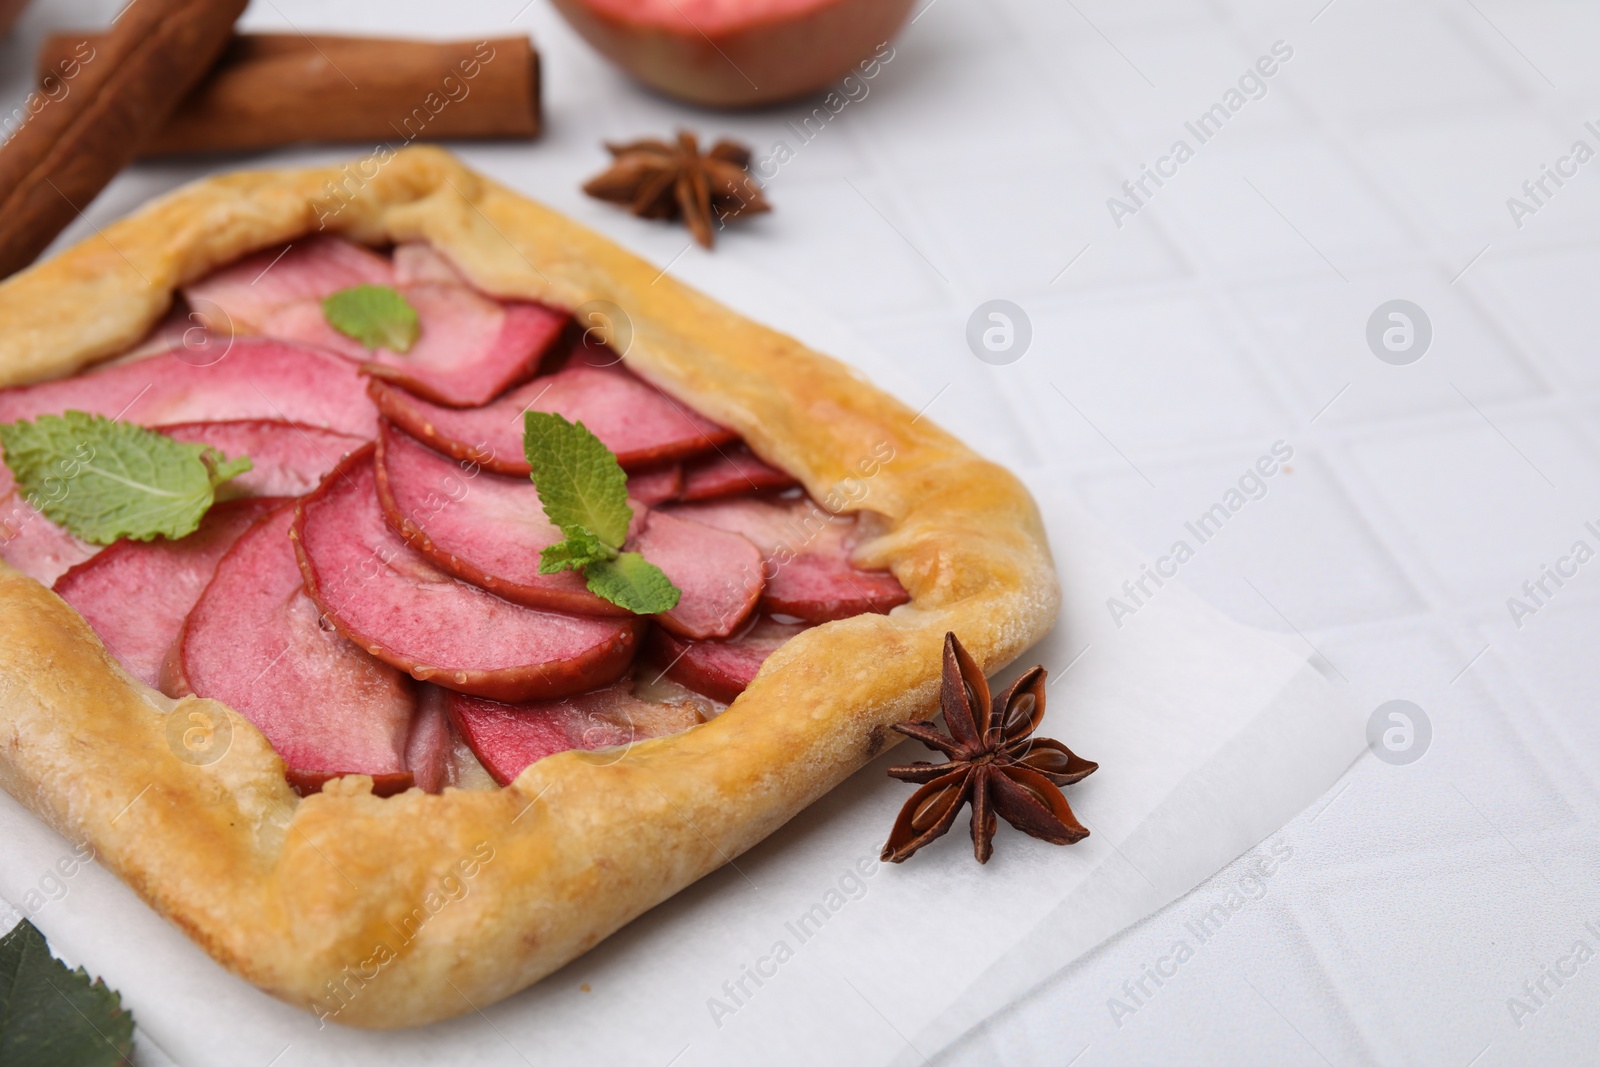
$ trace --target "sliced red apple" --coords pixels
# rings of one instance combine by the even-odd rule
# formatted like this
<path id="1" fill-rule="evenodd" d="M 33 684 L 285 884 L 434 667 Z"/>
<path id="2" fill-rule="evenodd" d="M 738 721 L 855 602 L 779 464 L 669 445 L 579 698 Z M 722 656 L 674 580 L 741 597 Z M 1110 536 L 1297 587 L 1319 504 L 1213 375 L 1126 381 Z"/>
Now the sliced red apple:
<path id="1" fill-rule="evenodd" d="M 693 704 L 663 704 L 640 700 L 633 696 L 631 683 L 625 679 L 610 686 L 558 700 L 511 704 L 452 693 L 447 701 L 451 722 L 489 773 L 502 786 L 509 784 L 527 767 L 546 756 L 573 749 L 593 750 L 627 745 L 640 740 L 677 733 L 703 721 Z"/>
<path id="2" fill-rule="evenodd" d="M 654 506 L 677 498 L 681 491 L 683 478 L 681 465 L 673 464 L 629 473 L 627 481 L 628 495 L 633 499 L 648 506 Z"/>
<path id="3" fill-rule="evenodd" d="M 195 422 L 162 427 L 162 432 L 181 440 L 210 445 L 230 456 L 249 455 L 253 469 L 227 483 L 222 492 L 229 496 L 298 496 L 315 487 L 344 454 L 363 443 L 360 438 L 316 427 L 271 420 L 248 420 L 233 422 Z M 12 488 L 10 471 L 0 464 L 0 558 L 27 575 L 50 586 L 69 569 L 96 557 L 102 547 L 81 541 L 37 511 Z"/>
<path id="4" fill-rule="evenodd" d="M 282 249 L 265 250 L 186 288 L 190 303 L 217 333 L 252 333 L 316 346 L 361 362 L 369 373 L 398 381 L 413 391 L 450 406 L 478 406 L 531 375 L 566 323 L 568 315 L 542 305 L 522 302 L 503 304 L 466 287 L 451 266 L 425 246 L 406 246 L 402 266 L 346 240 L 319 236 Z M 332 293 L 361 284 L 395 286 L 418 313 L 421 329 L 416 343 L 405 353 L 368 349 L 328 324 L 321 301 Z"/>
<path id="5" fill-rule="evenodd" d="M 424 333 L 404 355 L 378 349 L 362 367 L 368 374 L 396 382 L 412 392 L 439 403 L 459 407 L 478 407 L 532 376 L 570 319 L 566 313 L 532 302 L 493 302 L 464 288 L 436 284 L 405 287 L 403 294 L 420 312 Z"/>
<path id="6" fill-rule="evenodd" d="M 885 613 L 909 600 L 909 596 L 890 572 L 861 570 L 849 562 L 855 542 L 856 517 L 833 515 L 807 499 L 774 500 L 751 497 L 671 506 L 661 510 L 680 517 L 745 535 L 763 552 L 766 586 L 762 601 L 764 610 L 820 623 L 868 612 Z"/>
<path id="7" fill-rule="evenodd" d="M 835 552 L 820 550 L 804 553 L 777 567 L 777 576 L 770 582 L 762 603 L 765 610 L 818 623 L 845 618 L 868 612 L 886 614 L 893 608 L 910 601 L 909 595 L 889 571 L 864 571 L 849 563 L 847 547 Z"/>
<path id="8" fill-rule="evenodd" d="M 190 305 L 217 333 L 261 333 L 272 313 L 288 305 L 321 298 L 339 290 L 363 284 L 395 286 L 395 272 L 388 259 L 344 238 L 327 235 L 299 240 L 288 246 L 276 246 L 246 257 L 184 288 L 183 292 Z"/>
<path id="9" fill-rule="evenodd" d="M 548 575 L 539 573 L 541 549 L 565 539 L 563 533 L 547 520 L 531 480 L 499 475 L 437 453 L 385 422 L 380 432 L 376 481 L 378 495 L 389 524 L 416 550 L 446 572 L 524 606 L 591 615 L 628 616 L 632 614 L 589 592 L 582 575 L 570 571 Z"/>
<path id="10" fill-rule="evenodd" d="M 636 650 L 644 620 L 590 617 L 542 611 L 520 606 L 446 574 L 413 549 L 386 522 L 377 494 L 372 448 L 354 453 L 299 505 L 294 532 L 306 587 L 336 626 L 362 649 L 416 677 L 454 690 L 501 700 L 550 699 L 607 684 L 624 673 Z"/>
<path id="11" fill-rule="evenodd" d="M 69 569 L 94 557 L 102 548 L 81 540 L 47 518 L 24 499 L 21 493 L 12 488 L 0 496 L 0 558 L 22 573 L 48 586 Z M 6 486 L 13 486 L 9 470 L 0 465 L 0 473 Z"/>
<path id="12" fill-rule="evenodd" d="M 761 491 L 786 489 L 799 484 L 792 476 L 761 461 L 741 442 L 686 465 L 683 474 L 683 486 L 680 496 L 685 501 L 697 501 Z"/>
<path id="13" fill-rule="evenodd" d="M 220 422 L 194 422 L 163 426 L 160 431 L 176 439 L 210 446 L 231 457 L 248 456 L 252 462 L 252 469 L 226 483 L 225 492 L 231 496 L 301 496 L 314 489 L 343 457 L 365 443 L 362 438 L 325 429 L 277 420 L 258 419 Z"/>
<path id="14" fill-rule="evenodd" d="M 392 258 L 396 286 L 404 286 L 422 283 L 434 283 L 464 286 L 468 284 L 463 275 L 442 255 L 426 242 L 408 242 L 396 245 Z"/>
<path id="15" fill-rule="evenodd" d="M 208 319 L 197 314 L 180 302 L 175 302 L 167 314 L 139 341 L 118 358 L 132 360 L 182 347 L 188 347 L 190 362 L 211 362 L 208 353 L 219 355 L 227 345 L 229 335 L 226 330 L 214 332 L 207 328 Z"/>
<path id="16" fill-rule="evenodd" d="M 179 540 L 121 541 L 67 571 L 54 583 L 54 590 L 88 621 L 114 658 L 132 675 L 151 687 L 159 687 L 162 668 L 184 622 L 211 579 L 221 558 L 247 529 L 284 500 L 268 498 L 224 502 L 211 508 L 194 533 Z"/>
<path id="17" fill-rule="evenodd" d="M 657 618 L 658 623 L 679 636 L 691 638 L 726 637 L 742 625 L 759 602 L 764 587 L 761 552 L 743 535 L 680 518 L 659 510 L 649 512 L 628 547 L 659 567 L 682 593 L 678 605 Z"/>
<path id="18" fill-rule="evenodd" d="M 614 453 L 625 470 L 641 469 L 709 451 L 736 436 L 694 413 L 621 367 L 602 369 L 571 362 L 559 372 L 538 376 L 489 404 L 470 410 L 449 409 L 380 382 L 373 382 L 370 392 L 381 413 L 414 437 L 455 458 L 473 460 L 501 474 L 526 475 L 531 471 L 523 451 L 523 414 L 529 410 L 559 413 L 572 422 L 581 421 Z"/>
<path id="19" fill-rule="evenodd" d="M 289 781 L 302 793 L 317 792 L 328 779 L 348 774 L 372 775 L 375 792 L 387 794 L 404 790 L 414 782 L 405 755 L 416 703 L 412 684 L 399 672 L 364 653 L 325 623 L 318 606 L 306 596 L 289 530 L 296 513 L 291 503 L 267 515 L 243 535 L 217 565 L 216 573 L 187 619 L 179 640 L 173 691 L 214 698 L 229 705 L 259 728 L 286 763 Z"/>
<path id="20" fill-rule="evenodd" d="M 370 350 L 328 324 L 320 299 L 287 305 L 270 315 L 261 328 L 262 334 L 326 348 L 359 362 L 366 373 L 396 382 L 414 393 L 449 407 L 477 407 L 532 375 L 569 320 L 566 314 L 538 304 L 520 302 L 503 304 L 456 284 L 426 283 L 401 287 L 400 292 L 417 312 L 421 328 L 415 343 L 404 354 L 384 349 Z"/>
<path id="21" fill-rule="evenodd" d="M 411 546 L 445 572 L 528 607 L 590 615 L 629 616 L 628 612 L 589 592 L 584 577 L 574 572 L 539 574 L 541 549 L 563 540 L 563 533 L 546 519 L 537 493 L 530 480 L 497 475 L 436 453 L 385 423 L 381 431 L 376 459 L 378 493 L 387 521 Z M 633 530 L 625 549 L 639 552 L 662 569 L 682 592 L 679 604 L 660 621 L 678 633 L 693 637 L 726 636 L 740 626 L 758 601 L 763 586 L 761 553 L 742 535 L 667 516 L 658 519 L 635 501 Z"/>
<path id="22" fill-rule="evenodd" d="M 357 368 L 344 359 L 305 346 L 276 340 L 237 338 L 218 361 L 202 366 L 190 361 L 194 354 L 181 348 L 129 362 L 110 365 L 71 378 L 0 390 L 0 423 L 76 410 L 149 426 L 196 421 L 263 419 L 291 421 L 370 439 L 376 434 L 376 419 Z"/>
<path id="23" fill-rule="evenodd" d="M 650 639 L 651 657 L 671 679 L 694 691 L 724 703 L 731 703 L 747 687 L 768 657 L 783 643 L 810 626 L 803 623 L 783 623 L 762 615 L 741 635 L 727 640 L 684 641 L 661 627 L 653 628 Z"/>
<path id="24" fill-rule="evenodd" d="M 432 685 L 422 685 L 406 748 L 406 761 L 415 785 L 429 793 L 439 793 L 451 780 L 454 741 L 446 709 L 448 691 Z"/>

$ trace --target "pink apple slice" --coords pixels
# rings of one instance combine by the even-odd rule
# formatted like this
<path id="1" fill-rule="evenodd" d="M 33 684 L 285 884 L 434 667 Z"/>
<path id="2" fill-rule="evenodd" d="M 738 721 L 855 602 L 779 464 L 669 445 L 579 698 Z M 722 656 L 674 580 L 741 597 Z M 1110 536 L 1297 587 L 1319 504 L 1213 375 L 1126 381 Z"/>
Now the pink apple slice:
<path id="1" fill-rule="evenodd" d="M 765 610 L 818 623 L 845 618 L 868 612 L 882 614 L 910 600 L 909 595 L 889 571 L 864 571 L 850 564 L 848 547 L 841 547 L 837 552 L 821 551 L 806 552 L 785 563 L 779 564 L 762 602 Z"/>
<path id="2" fill-rule="evenodd" d="M 318 237 L 252 255 L 184 289 L 190 304 L 219 334 L 251 333 L 318 346 L 362 363 L 369 373 L 392 379 L 437 402 L 454 406 L 478 406 L 531 375 L 568 320 L 565 313 L 533 303 L 502 303 L 467 288 L 451 266 L 425 246 L 408 246 L 399 265 L 349 241 L 333 237 Z M 335 292 L 363 284 L 397 287 L 418 313 L 421 333 L 409 352 L 371 351 L 327 323 L 321 301 Z"/>
<path id="3" fill-rule="evenodd" d="M 186 619 L 213 576 L 220 559 L 252 524 L 285 501 L 269 498 L 225 502 L 212 507 L 194 533 L 179 540 L 120 541 L 61 575 L 53 589 L 88 621 L 114 658 L 134 677 L 153 687 L 159 687 L 163 666 Z"/>
<path id="4" fill-rule="evenodd" d="M 541 305 L 521 302 L 503 304 L 459 285 L 428 283 L 402 287 L 399 291 L 418 313 L 421 330 L 415 342 L 404 354 L 384 349 L 371 350 L 329 325 L 320 300 L 293 303 L 276 311 L 262 324 L 261 333 L 327 349 L 359 362 L 366 373 L 389 380 L 435 403 L 458 408 L 480 406 L 532 375 L 569 320 L 567 314 Z"/>
<path id="5" fill-rule="evenodd" d="M 531 472 L 523 451 L 523 414 L 530 410 L 560 413 L 570 421 L 581 421 L 614 453 L 625 470 L 641 469 L 709 451 L 735 437 L 731 432 L 695 414 L 621 367 L 602 369 L 571 362 L 562 370 L 534 378 L 494 401 L 476 409 L 460 410 L 443 407 L 381 382 L 372 383 L 371 394 L 381 413 L 414 437 L 455 458 L 479 461 L 495 472 L 524 476 Z"/>
<path id="6" fill-rule="evenodd" d="M 764 588 L 762 553 L 745 536 L 684 519 L 658 510 L 646 514 L 641 528 L 626 547 L 658 566 L 682 593 L 678 605 L 656 618 L 658 623 L 679 636 L 691 638 L 725 637 L 736 631 L 755 609 Z"/>
<path id="7" fill-rule="evenodd" d="M 432 685 L 421 685 L 417 705 L 406 747 L 406 762 L 415 786 L 436 795 L 450 782 L 454 741 L 446 707 L 448 691 Z"/>
<path id="8" fill-rule="evenodd" d="M 408 242 L 396 245 L 392 258 L 396 286 L 405 286 L 422 283 L 450 284 L 464 286 L 468 284 L 464 276 L 441 254 L 426 242 Z"/>
<path id="9" fill-rule="evenodd" d="M 416 550 L 445 572 L 524 606 L 589 615 L 628 616 L 629 612 L 589 592 L 584 578 L 576 572 L 539 573 L 541 550 L 564 539 L 562 532 L 546 519 L 536 489 L 528 479 L 501 476 L 439 454 L 385 423 L 380 433 L 376 462 L 378 495 L 389 524 Z M 658 520 L 634 500 L 634 528 L 625 549 L 639 552 L 662 569 L 682 592 L 679 604 L 659 620 L 677 633 L 693 637 L 726 636 L 742 624 L 759 599 L 763 585 L 761 553 L 741 535 L 665 516 Z"/>
<path id="10" fill-rule="evenodd" d="M 492 777 L 504 787 L 530 765 L 549 755 L 573 749 L 592 750 L 630 745 L 636 741 L 682 732 L 704 720 L 692 704 L 665 704 L 643 701 L 633 696 L 631 683 L 625 679 L 610 686 L 558 700 L 511 704 L 451 693 L 447 701 L 451 722 Z"/>
<path id="11" fill-rule="evenodd" d="M 378 497 L 372 448 L 355 453 L 326 478 L 321 488 L 300 503 L 293 530 L 306 588 L 341 632 L 370 654 L 417 677 L 454 690 L 501 700 L 551 699 L 611 683 L 625 671 L 637 648 L 644 620 L 582 616 L 536 610 L 520 606 L 446 574 L 409 546 L 386 522 Z"/>
<path id="12" fill-rule="evenodd" d="M 324 623 L 320 609 L 303 591 L 303 579 L 289 534 L 296 512 L 292 502 L 272 512 L 247 531 L 217 565 L 216 573 L 191 612 L 179 638 L 173 691 L 218 699 L 252 721 L 286 763 L 289 781 L 302 793 L 317 792 L 328 779 L 349 774 L 371 774 L 378 794 L 400 792 L 414 784 L 407 762 L 407 745 L 416 704 L 412 683 L 401 673 L 368 655 Z"/>
<path id="13" fill-rule="evenodd" d="M 681 500 L 698 501 L 762 491 L 787 489 L 798 484 L 792 476 L 761 461 L 741 442 L 685 465 Z"/>
<path id="14" fill-rule="evenodd" d="M 0 559 L 24 574 L 48 586 L 71 568 L 95 557 L 102 547 L 80 540 L 36 510 L 14 487 L 0 496 Z M 13 486 L 9 470 L 0 466 L 0 478 L 6 486 Z"/>
<path id="15" fill-rule="evenodd" d="M 661 510 L 685 519 L 740 533 L 750 539 L 763 553 L 766 586 L 762 601 L 763 610 L 820 623 L 867 612 L 884 613 L 909 600 L 909 596 L 890 572 L 858 569 L 849 560 L 856 536 L 856 517 L 831 514 L 808 499 L 776 500 L 753 498 L 730 498 L 718 501 L 670 506 Z"/>
<path id="16" fill-rule="evenodd" d="M 360 438 L 320 428 L 272 420 L 248 420 L 233 422 L 201 422 L 162 427 L 162 432 L 181 440 L 209 445 L 232 457 L 248 454 L 254 463 L 251 470 L 227 483 L 222 491 L 227 496 L 298 496 L 310 491 L 344 454 L 363 443 Z M 9 470 L 0 465 L 0 558 L 47 586 L 56 582 L 67 570 L 96 557 L 102 548 L 80 540 L 36 510 L 13 488 Z"/>
<path id="17" fill-rule="evenodd" d="M 783 623 L 764 616 L 758 618 L 743 634 L 729 640 L 685 641 L 658 627 L 653 629 L 650 639 L 651 658 L 662 666 L 669 678 L 694 691 L 724 703 L 731 703 L 748 686 L 768 657 L 787 640 L 809 628 L 807 623 Z"/>
<path id="18" fill-rule="evenodd" d="M 647 506 L 654 506 L 678 498 L 683 482 L 681 465 L 671 464 L 665 466 L 629 473 L 627 483 L 629 497 Z"/>
<path id="19" fill-rule="evenodd" d="M 258 333 L 274 312 L 289 305 L 320 299 L 336 291 L 363 284 L 395 286 L 395 271 L 388 259 L 346 239 L 332 236 L 317 236 L 254 253 L 183 288 L 188 303 L 218 333 Z"/>
<path id="20" fill-rule="evenodd" d="M 129 362 L 110 365 L 71 378 L 0 390 L 0 423 L 75 410 L 149 426 L 184 422 L 262 419 L 289 421 L 323 428 L 370 440 L 376 433 L 376 418 L 357 368 L 340 357 L 304 346 L 276 340 L 237 338 L 218 361 L 198 366 L 191 352 L 181 348 Z"/>
<path id="21" fill-rule="evenodd" d="M 345 455 L 366 443 L 362 438 L 326 429 L 282 421 L 257 419 L 219 422 L 194 422 L 163 426 L 160 431 L 178 440 L 211 446 L 229 457 L 249 456 L 253 469 L 227 482 L 223 492 L 230 496 L 300 496 L 312 491 Z"/>
<path id="22" fill-rule="evenodd" d="M 547 520 L 531 480 L 498 475 L 433 451 L 385 422 L 379 436 L 376 482 L 378 496 L 390 526 L 442 571 L 515 602 L 529 607 L 591 615 L 628 616 L 632 614 L 588 591 L 583 575 L 570 571 L 548 575 L 539 573 L 541 549 L 564 540 L 564 534 Z"/>

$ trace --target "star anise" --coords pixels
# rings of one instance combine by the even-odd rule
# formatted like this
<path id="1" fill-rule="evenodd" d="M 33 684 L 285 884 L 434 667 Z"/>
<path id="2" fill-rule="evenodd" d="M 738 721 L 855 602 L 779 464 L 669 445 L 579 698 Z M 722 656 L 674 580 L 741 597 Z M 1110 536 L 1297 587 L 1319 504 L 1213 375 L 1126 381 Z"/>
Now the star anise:
<path id="1" fill-rule="evenodd" d="M 990 857 L 998 816 L 1029 835 L 1057 844 L 1072 844 L 1090 835 L 1073 814 L 1058 786 L 1078 782 L 1099 767 L 1055 740 L 1031 737 L 1045 714 L 1046 670 L 1036 665 L 993 700 L 983 672 L 953 633 L 946 633 L 940 701 L 949 733 L 941 732 L 931 720 L 900 723 L 892 728 L 950 757 L 943 765 L 920 762 L 888 769 L 890 776 L 922 785 L 901 810 L 880 859 L 900 863 L 949 830 L 965 802 L 972 803 L 971 831 L 976 859 L 982 864 Z"/>
<path id="2" fill-rule="evenodd" d="M 590 196 L 627 206 L 635 216 L 656 219 L 683 219 L 696 240 L 707 249 L 713 247 L 715 223 L 749 214 L 770 211 L 770 206 L 748 171 L 751 155 L 748 149 L 730 140 L 718 140 L 708 153 L 702 154 L 694 134 L 681 130 L 674 144 L 658 139 L 644 139 L 622 144 L 605 144 L 614 161 L 609 169 L 589 180 L 582 188 Z"/>

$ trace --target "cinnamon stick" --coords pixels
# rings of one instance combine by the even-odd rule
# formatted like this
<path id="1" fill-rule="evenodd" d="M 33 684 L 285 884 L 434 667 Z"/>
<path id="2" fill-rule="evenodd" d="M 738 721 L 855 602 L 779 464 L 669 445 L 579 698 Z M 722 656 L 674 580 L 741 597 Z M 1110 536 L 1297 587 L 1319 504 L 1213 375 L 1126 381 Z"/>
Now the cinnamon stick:
<path id="1" fill-rule="evenodd" d="M 75 73 L 35 92 L 16 113 L 2 118 L 10 139 L 0 151 L 0 278 L 28 265 L 137 152 L 140 145 L 164 121 L 220 54 L 247 0 L 133 0 L 92 53 L 73 58 Z"/>
<path id="2" fill-rule="evenodd" d="M 0 0 L 0 40 L 5 37 L 19 17 L 27 4 L 28 0 Z"/>
<path id="3" fill-rule="evenodd" d="M 139 150 L 145 156 L 260 149 L 302 142 L 381 142 L 396 147 L 417 140 L 533 137 L 540 131 L 539 58 L 526 36 L 451 43 L 300 34 L 244 34 L 234 36 L 216 66 Z M 86 41 L 97 48 L 98 38 L 80 33 L 59 33 L 44 41 L 36 61 L 42 83 Z"/>

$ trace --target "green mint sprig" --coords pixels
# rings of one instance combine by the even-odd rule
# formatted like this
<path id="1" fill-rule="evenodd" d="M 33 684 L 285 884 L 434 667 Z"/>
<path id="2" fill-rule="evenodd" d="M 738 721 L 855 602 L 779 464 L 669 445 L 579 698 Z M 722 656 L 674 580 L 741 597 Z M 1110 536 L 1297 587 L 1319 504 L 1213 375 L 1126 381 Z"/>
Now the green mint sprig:
<path id="1" fill-rule="evenodd" d="M 337 291 L 322 301 L 323 312 L 328 323 L 337 331 L 356 340 L 369 350 L 382 348 L 401 353 L 408 352 L 421 333 L 418 314 L 401 293 L 389 286 L 364 284 Z"/>
<path id="2" fill-rule="evenodd" d="M 42 415 L 37 420 L 0 424 L 0 448 L 23 496 L 51 520 L 85 541 L 107 545 L 123 537 L 147 542 L 160 535 L 176 540 L 194 531 L 214 501 L 220 484 L 251 469 L 249 457 L 230 459 L 209 446 L 181 441 L 142 427 L 74 410 L 61 415 Z"/>
<path id="3" fill-rule="evenodd" d="M 571 423 L 559 414 L 529 411 L 525 416 L 525 453 L 547 518 L 561 530 L 566 539 L 541 550 L 540 574 L 552 574 L 571 569 L 582 571 L 591 592 L 636 614 L 658 614 L 675 608 L 682 593 L 662 571 L 638 553 L 621 551 L 634 513 L 627 501 L 626 477 L 615 457 L 582 422 Z"/>

